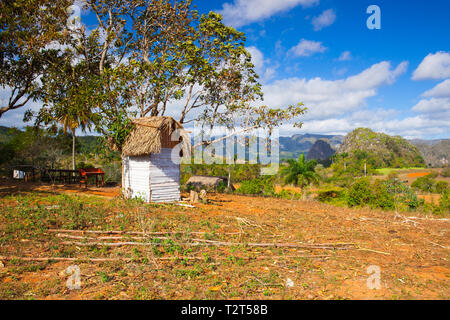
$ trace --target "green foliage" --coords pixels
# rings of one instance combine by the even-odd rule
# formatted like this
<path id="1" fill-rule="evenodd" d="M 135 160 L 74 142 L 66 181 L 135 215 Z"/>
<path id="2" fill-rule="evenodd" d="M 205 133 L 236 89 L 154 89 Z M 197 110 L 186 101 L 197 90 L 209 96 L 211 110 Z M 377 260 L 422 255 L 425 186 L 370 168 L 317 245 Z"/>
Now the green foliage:
<path id="1" fill-rule="evenodd" d="M 237 192 L 242 194 L 255 195 L 262 195 L 271 196 L 275 195 L 275 191 L 274 186 L 273 177 L 265 177 L 261 178 L 247 181 L 243 181 L 240 186 L 236 191 Z"/>
<path id="2" fill-rule="evenodd" d="M 52 65 L 58 63 L 61 51 L 56 50 L 52 44 L 57 43 L 64 44 L 67 39 L 64 31 L 66 28 L 68 15 L 66 9 L 74 2 L 67 0 L 56 1 L 36 0 L 13 0 L 9 1 L 0 1 L 0 64 L 1 68 L 0 77 L 0 87 L 11 87 L 10 95 L 0 102 L 0 117 L 7 111 L 23 107 L 28 101 L 36 101 L 41 91 L 39 78 L 44 74 L 46 69 Z"/>
<path id="3" fill-rule="evenodd" d="M 367 205 L 372 202 L 373 196 L 371 190 L 370 179 L 366 178 L 361 178 L 354 183 L 349 190 L 347 202 L 349 206 L 353 207 L 354 206 L 363 206 Z"/>
<path id="4" fill-rule="evenodd" d="M 90 124 L 104 136 L 110 148 L 120 151 L 123 144 L 133 125 L 130 119 L 139 116 L 160 116 L 171 113 L 170 107 L 175 104 L 185 106 L 173 115 L 181 123 L 198 120 L 211 129 L 218 124 L 230 128 L 245 125 L 247 129 L 266 128 L 270 130 L 288 120 L 294 120 L 306 112 L 301 103 L 281 108 L 273 108 L 266 106 L 258 106 L 253 102 L 262 99 L 262 92 L 251 56 L 246 47 L 244 33 L 224 24 L 221 15 L 213 12 L 201 16 L 190 1 L 147 1 L 133 0 L 129 1 L 83 1 L 84 9 L 95 13 L 96 23 L 88 33 L 82 25 L 76 28 L 61 30 L 62 39 L 57 39 L 52 52 L 56 61 L 47 65 L 40 79 L 42 84 L 37 96 L 44 104 L 38 113 L 27 112 L 26 119 L 36 118 L 36 124 L 59 122 L 74 133 L 75 128 Z M 42 1 L 33 0 L 29 6 L 36 10 Z M 39 25 L 26 25 L 39 35 Z M 56 10 L 53 5 L 48 8 Z"/>
<path id="5" fill-rule="evenodd" d="M 442 170 L 440 174 L 443 177 L 450 177 L 450 167 L 447 167 L 443 169 Z"/>
<path id="6" fill-rule="evenodd" d="M 428 176 L 426 176 L 417 178 L 411 185 L 414 189 L 419 190 L 423 192 L 429 192 L 429 193 L 433 192 L 436 181 Z"/>
<path id="7" fill-rule="evenodd" d="M 225 181 L 220 181 L 217 187 L 217 192 L 221 193 L 225 191 L 227 188 L 227 183 L 223 182 Z"/>
<path id="8" fill-rule="evenodd" d="M 377 179 L 371 186 L 372 197 L 369 205 L 374 208 L 380 208 L 386 210 L 390 210 L 394 209 L 395 205 L 394 194 L 390 191 L 388 183 L 384 181 Z"/>
<path id="9" fill-rule="evenodd" d="M 446 215 L 450 214 L 450 204 L 449 191 L 447 190 L 445 190 L 441 197 L 439 202 L 439 206 L 438 213 L 442 214 L 446 214 Z"/>
<path id="10" fill-rule="evenodd" d="M 434 187 L 435 192 L 441 194 L 446 193 L 444 192 L 448 191 L 448 182 L 444 181 L 437 181 Z"/>
<path id="11" fill-rule="evenodd" d="M 369 178 L 361 178 L 354 183 L 349 189 L 347 199 L 347 204 L 352 207 L 355 206 L 368 206 L 372 208 L 380 208 L 386 210 L 390 210 L 395 209 L 397 204 L 399 210 L 403 206 L 407 209 L 417 209 L 421 203 L 417 198 L 416 194 L 406 185 L 399 183 L 395 180 L 382 181 L 377 179 L 372 184 Z"/>
<path id="12" fill-rule="evenodd" d="M 14 128 L 9 130 L 11 138 L 4 144 L 0 144 L 0 158 L 0 166 L 19 165 L 33 165 L 41 167 L 57 167 L 64 155 L 70 154 L 70 145 L 68 142 L 72 140 L 63 134 L 62 130 L 47 130 L 31 127 L 26 127 L 24 131 Z"/>
<path id="13" fill-rule="evenodd" d="M 396 207 L 400 210 L 404 209 L 409 210 L 414 210 L 419 208 L 419 206 L 423 205 L 424 201 L 419 199 L 414 191 L 407 185 L 402 183 L 395 179 L 391 180 L 385 182 L 389 193 L 394 195 Z"/>
<path id="14" fill-rule="evenodd" d="M 318 183 L 320 176 L 315 172 L 315 168 L 318 163 L 314 160 L 305 161 L 305 155 L 301 154 L 297 161 L 293 159 L 287 159 L 288 166 L 281 169 L 281 175 L 284 176 L 284 182 L 287 184 L 293 184 L 300 187 L 302 189 L 312 183 Z"/>
<path id="15" fill-rule="evenodd" d="M 337 187 L 329 187 L 325 189 L 323 189 L 318 191 L 317 198 L 320 202 L 329 203 L 333 204 L 346 203 L 347 196 L 347 192 L 345 188 Z"/>
<path id="16" fill-rule="evenodd" d="M 276 197 L 284 199 L 293 200 L 298 200 L 302 198 L 302 194 L 299 193 L 291 190 L 282 189 L 280 192 L 275 194 Z"/>
<path id="17" fill-rule="evenodd" d="M 229 164 L 181 164 L 181 184 L 185 184 L 190 177 L 194 175 L 217 176 L 228 176 Z M 233 183 L 239 183 L 246 180 L 250 180 L 259 178 L 261 170 L 261 165 L 253 164 L 236 164 L 231 166 L 231 175 Z"/>

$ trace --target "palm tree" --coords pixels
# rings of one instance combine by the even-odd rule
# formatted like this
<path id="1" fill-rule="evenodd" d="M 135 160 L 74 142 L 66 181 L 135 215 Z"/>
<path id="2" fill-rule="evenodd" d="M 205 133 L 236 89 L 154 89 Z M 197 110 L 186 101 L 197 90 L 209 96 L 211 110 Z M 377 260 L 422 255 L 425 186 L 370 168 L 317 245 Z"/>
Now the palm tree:
<path id="1" fill-rule="evenodd" d="M 56 121 L 63 125 L 64 133 L 67 134 L 68 128 L 72 134 L 72 166 L 73 170 L 76 170 L 75 151 L 76 133 L 76 129 L 81 128 L 83 132 L 87 128 L 91 129 L 92 114 L 91 110 L 87 108 L 79 108 L 67 111 L 56 117 Z"/>
<path id="2" fill-rule="evenodd" d="M 318 183 L 319 179 L 319 175 L 315 172 L 315 168 L 318 163 L 314 160 L 305 161 L 305 155 L 301 154 L 298 159 L 298 161 L 294 159 L 287 159 L 288 166 L 282 169 L 281 174 L 286 177 L 284 180 L 285 184 L 293 184 L 300 187 L 302 195 L 305 187 L 311 183 Z"/>

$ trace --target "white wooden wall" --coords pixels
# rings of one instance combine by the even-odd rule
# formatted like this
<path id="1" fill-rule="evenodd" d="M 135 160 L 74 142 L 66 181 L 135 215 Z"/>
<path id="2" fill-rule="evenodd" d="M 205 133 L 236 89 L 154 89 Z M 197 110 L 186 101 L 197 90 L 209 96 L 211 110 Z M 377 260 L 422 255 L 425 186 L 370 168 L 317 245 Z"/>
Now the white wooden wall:
<path id="1" fill-rule="evenodd" d="M 165 202 L 180 201 L 180 165 L 173 163 L 171 156 L 173 149 L 162 148 L 160 154 L 150 154 L 150 196 L 152 202 Z M 179 157 L 177 157 L 178 163 L 179 161 Z"/>
<path id="2" fill-rule="evenodd" d="M 123 174 L 123 191 L 126 196 L 130 198 L 140 197 L 146 202 L 150 202 L 150 187 L 149 182 L 150 178 L 149 163 L 149 156 L 140 156 L 136 157 L 125 157 L 123 160 L 124 171 Z"/>
<path id="3" fill-rule="evenodd" d="M 173 162 L 171 157 L 173 149 L 163 148 L 159 154 L 151 154 L 150 156 L 128 157 L 124 157 L 123 162 L 124 169 L 123 176 L 123 192 L 129 197 L 139 197 L 143 198 L 145 202 L 171 202 L 180 200 L 180 165 Z"/>

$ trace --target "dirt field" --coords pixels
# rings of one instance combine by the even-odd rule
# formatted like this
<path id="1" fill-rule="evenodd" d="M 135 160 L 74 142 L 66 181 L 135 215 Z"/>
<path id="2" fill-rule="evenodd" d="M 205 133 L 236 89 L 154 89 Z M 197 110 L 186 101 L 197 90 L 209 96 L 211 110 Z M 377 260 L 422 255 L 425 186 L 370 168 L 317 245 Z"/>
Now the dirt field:
<path id="1" fill-rule="evenodd" d="M 339 208 L 312 201 L 302 201 L 229 195 L 210 195 L 210 203 L 197 205 L 193 208 L 171 205 L 144 204 L 118 199 L 118 189 L 93 189 L 89 190 L 30 185 L 0 185 L 0 299 L 450 299 L 449 229 L 450 220 L 445 218 L 358 209 Z M 67 267 L 76 265 L 80 272 L 80 289 L 72 290 L 67 287 Z M 40 258 L 45 261 L 26 261 L 22 258 Z M 56 257 L 72 261 L 57 261 Z"/>

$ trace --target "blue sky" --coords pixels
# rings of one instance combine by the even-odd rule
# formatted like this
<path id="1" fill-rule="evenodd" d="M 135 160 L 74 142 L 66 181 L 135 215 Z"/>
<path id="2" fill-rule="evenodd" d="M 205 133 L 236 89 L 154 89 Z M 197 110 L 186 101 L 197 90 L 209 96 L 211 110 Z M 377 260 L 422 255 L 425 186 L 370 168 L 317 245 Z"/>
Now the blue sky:
<path id="1" fill-rule="evenodd" d="M 217 11 L 223 14 L 225 22 L 246 33 L 248 46 L 253 55 L 264 85 L 266 101 L 271 104 L 281 101 L 285 103 L 294 102 L 299 98 L 309 109 L 309 113 L 305 118 L 304 128 L 298 131 L 285 126 L 284 131 L 291 133 L 344 133 L 360 125 L 393 134 L 398 134 L 411 138 L 449 138 L 450 120 L 450 79 L 450 58 L 450 0 L 417 1 L 397 0 L 244 0 L 223 1 L 195 1 L 200 12 Z M 370 16 L 366 11 L 370 5 L 378 5 L 381 11 L 381 30 L 369 30 L 365 23 Z M 354 76 L 356 82 L 379 78 L 377 82 L 357 90 L 341 83 Z M 439 94 L 423 96 L 425 92 L 435 87 L 441 83 Z M 369 73 L 367 79 L 360 74 L 378 65 L 380 69 Z M 412 79 L 416 70 L 422 64 L 422 72 Z M 421 64 L 429 54 L 428 63 Z"/>
<path id="2" fill-rule="evenodd" d="M 308 109 L 302 130 L 285 124 L 281 129 L 281 136 L 299 133 L 345 134 L 357 127 L 368 127 L 374 130 L 410 138 L 450 138 L 450 18 L 450 0 L 411 1 L 407 0 L 192 0 L 202 14 L 215 10 L 223 15 L 225 22 L 246 33 L 248 50 L 252 53 L 253 61 L 260 76 L 265 96 L 264 104 L 275 107 L 282 107 L 302 101 Z M 365 23 L 370 16 L 366 11 L 370 5 L 377 5 L 381 11 L 381 30 L 369 30 Z M 23 109 L 7 113 L 0 120 L 0 125 L 22 126 Z M 89 14 L 83 14 L 82 21 L 90 28 L 91 18 Z M 0 100 L 4 93 L 0 91 Z"/>

